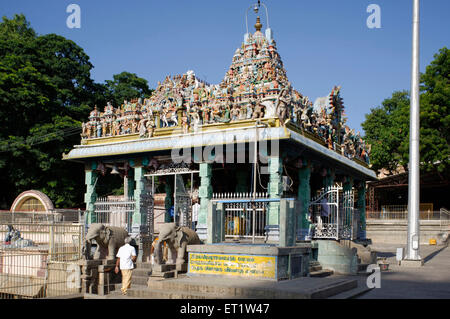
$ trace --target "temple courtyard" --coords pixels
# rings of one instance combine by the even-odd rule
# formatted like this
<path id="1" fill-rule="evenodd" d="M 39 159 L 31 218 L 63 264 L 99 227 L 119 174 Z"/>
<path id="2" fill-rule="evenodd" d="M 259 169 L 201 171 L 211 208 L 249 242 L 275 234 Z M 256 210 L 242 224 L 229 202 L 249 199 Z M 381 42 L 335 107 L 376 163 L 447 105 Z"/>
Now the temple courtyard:
<path id="1" fill-rule="evenodd" d="M 378 251 L 378 257 L 386 257 L 389 263 L 389 270 L 381 273 L 381 288 L 371 290 L 357 298 L 364 299 L 445 299 L 450 298 L 450 272 L 448 271 L 450 266 L 450 250 L 447 245 L 438 246 L 422 245 L 419 250 L 424 261 L 424 266 L 416 268 L 408 268 L 397 266 L 396 259 L 396 247 L 402 245 L 382 244 L 375 244 L 371 247 Z"/>

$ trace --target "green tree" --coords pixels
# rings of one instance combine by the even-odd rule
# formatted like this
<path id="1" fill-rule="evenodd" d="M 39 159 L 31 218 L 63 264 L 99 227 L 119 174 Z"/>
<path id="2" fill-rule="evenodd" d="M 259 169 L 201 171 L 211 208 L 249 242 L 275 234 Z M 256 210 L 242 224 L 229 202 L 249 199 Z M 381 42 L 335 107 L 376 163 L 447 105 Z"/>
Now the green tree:
<path id="1" fill-rule="evenodd" d="M 425 73 L 421 77 L 421 108 L 420 113 L 421 129 L 420 142 L 421 160 L 426 170 L 430 170 L 436 167 L 440 173 L 449 169 L 450 163 L 450 50 L 444 47 L 433 57 L 435 58 L 427 68 Z"/>
<path id="2" fill-rule="evenodd" d="M 450 148 L 450 104 L 450 50 L 444 47 L 439 52 L 421 77 L 420 118 L 420 146 L 421 168 L 428 171 L 435 170 L 442 172 L 449 170 Z M 392 97 L 383 101 L 381 106 L 371 109 L 370 113 L 366 115 L 366 119 L 362 124 L 367 142 L 372 145 L 371 160 L 374 169 L 378 170 L 384 168 L 393 173 L 398 166 L 403 166 L 406 171 L 409 160 L 409 121 L 410 103 L 409 92 L 393 92 Z"/>
<path id="3" fill-rule="evenodd" d="M 61 153 L 69 151 L 74 144 L 78 144 L 81 121 L 87 118 L 90 109 L 89 104 L 94 104 L 99 96 L 97 91 L 101 89 L 89 78 L 92 65 L 84 51 L 73 42 L 57 35 L 52 34 L 40 36 L 35 33 L 23 15 L 16 15 L 11 19 L 3 18 L 0 28 L 0 116 L 2 123 L 0 130 L 0 168 L 2 172 L 0 178 L 3 188 L 0 200 L 2 208 L 8 208 L 15 196 L 26 189 L 37 189 L 43 191 L 55 202 L 56 206 L 81 206 L 83 201 L 83 177 L 80 173 L 80 164 L 62 162 Z"/>
<path id="4" fill-rule="evenodd" d="M 394 92 L 391 98 L 387 99 L 382 102 L 382 106 L 372 109 L 370 114 L 366 114 L 366 120 L 362 123 L 362 127 L 366 133 L 365 138 L 368 143 L 371 144 L 371 161 L 373 169 L 377 170 L 384 168 L 392 172 L 399 166 L 406 166 L 407 162 L 404 162 L 404 153 L 402 147 L 402 143 L 408 136 L 408 131 L 405 127 L 405 112 L 409 112 L 408 110 L 410 102 L 408 92 L 405 91 L 401 92 Z"/>
<path id="5" fill-rule="evenodd" d="M 140 78 L 135 74 L 123 72 L 104 84 L 96 83 L 92 80 L 90 73 L 93 67 L 87 54 L 74 42 L 56 34 L 38 35 L 31 27 L 24 15 L 16 15 L 11 19 L 3 17 L 0 27 L 0 117 L 2 121 L 0 128 L 0 182 L 3 187 L 0 196 L 0 208 L 7 209 L 20 192 L 30 189 L 41 190 L 51 198 L 57 207 L 82 207 L 85 188 L 83 169 L 81 165 L 70 162 L 62 161 L 62 154 L 70 151 L 74 145 L 80 143 L 81 122 L 86 121 L 94 105 L 103 106 L 110 100 L 118 106 L 126 99 L 149 96 L 151 92 L 145 79 Z"/>
<path id="6" fill-rule="evenodd" d="M 106 86 L 108 97 L 112 104 L 116 107 L 120 107 L 123 103 L 124 100 L 128 100 L 132 98 L 145 98 L 151 95 L 152 90 L 148 87 L 148 81 L 144 79 L 137 76 L 136 74 L 127 72 L 122 72 L 119 74 L 113 75 L 113 80 L 106 80 Z"/>

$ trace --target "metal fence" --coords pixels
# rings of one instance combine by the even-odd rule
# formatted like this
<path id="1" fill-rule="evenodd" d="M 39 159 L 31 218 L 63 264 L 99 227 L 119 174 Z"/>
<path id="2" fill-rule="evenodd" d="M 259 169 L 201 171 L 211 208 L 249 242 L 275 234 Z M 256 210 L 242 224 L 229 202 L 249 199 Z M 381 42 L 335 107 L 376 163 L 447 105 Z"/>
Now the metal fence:
<path id="1" fill-rule="evenodd" d="M 55 209 L 47 212 L 41 212 L 19 211 L 0 211 L 0 223 L 4 224 L 7 223 L 46 223 L 56 222 L 54 223 L 68 222 L 77 223 L 81 222 L 81 216 L 83 215 L 83 211 L 79 209 Z"/>
<path id="2" fill-rule="evenodd" d="M 264 200 L 268 198 L 268 193 L 258 193 L 257 198 L 253 201 L 251 193 L 222 193 L 220 194 L 213 194 L 212 201 L 224 201 L 225 219 L 225 238 L 232 239 L 254 239 L 256 238 L 265 239 L 265 228 L 267 224 L 267 214 L 269 202 Z"/>
<path id="3" fill-rule="evenodd" d="M 408 211 L 407 209 L 404 211 L 392 211 L 388 210 L 374 211 L 366 211 L 366 219 L 393 220 L 408 220 Z M 419 216 L 420 220 L 428 220 L 443 221 L 441 222 L 446 223 L 450 220 L 450 216 L 447 210 L 443 208 L 439 211 L 420 211 Z"/>
<path id="4" fill-rule="evenodd" d="M 42 298 L 52 296 L 60 296 L 77 292 L 76 285 L 69 284 L 69 276 L 68 269 L 77 267 L 77 261 L 81 259 L 81 253 L 84 234 L 84 225 L 71 223 L 42 223 L 38 222 L 30 223 L 9 222 L 0 224 L 0 299 Z"/>
<path id="5" fill-rule="evenodd" d="M 312 237 L 316 239 L 353 239 L 357 236 L 358 222 L 359 221 L 358 216 L 354 207 L 354 194 L 353 190 L 343 191 L 342 187 L 335 187 L 333 186 L 323 190 L 316 196 L 311 199 L 309 206 L 313 228 L 312 231 Z"/>
<path id="6" fill-rule="evenodd" d="M 132 222 L 132 216 L 135 210 L 135 200 L 132 198 L 123 198 L 125 199 L 118 198 L 113 199 L 104 197 L 102 198 L 98 198 L 94 205 L 94 212 L 92 217 L 91 215 L 91 222 L 100 223 L 110 226 L 113 226 L 125 228 L 129 232 L 131 232 Z"/>

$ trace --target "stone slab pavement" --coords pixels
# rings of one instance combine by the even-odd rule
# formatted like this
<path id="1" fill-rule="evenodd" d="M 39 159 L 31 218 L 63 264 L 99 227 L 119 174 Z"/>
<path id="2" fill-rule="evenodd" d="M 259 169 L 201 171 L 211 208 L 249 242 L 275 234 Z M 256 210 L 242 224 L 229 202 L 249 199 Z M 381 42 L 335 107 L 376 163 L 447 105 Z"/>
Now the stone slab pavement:
<path id="1" fill-rule="evenodd" d="M 378 257 L 385 257 L 390 264 L 388 271 L 381 272 L 381 288 L 375 288 L 357 298 L 360 299 L 450 299 L 450 248 L 444 245 L 436 246 L 424 245 L 420 247 L 420 255 L 424 261 L 424 266 L 417 268 L 409 268 L 398 266 L 396 259 L 396 249 L 406 245 L 378 244 L 373 244 L 370 249 L 378 251 Z"/>

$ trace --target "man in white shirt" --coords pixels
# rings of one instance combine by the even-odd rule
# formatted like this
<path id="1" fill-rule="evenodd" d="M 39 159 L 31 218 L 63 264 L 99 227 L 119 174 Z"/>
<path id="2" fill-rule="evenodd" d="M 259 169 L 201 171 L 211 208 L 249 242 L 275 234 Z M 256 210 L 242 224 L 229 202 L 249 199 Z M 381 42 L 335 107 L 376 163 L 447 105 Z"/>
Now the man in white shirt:
<path id="1" fill-rule="evenodd" d="M 131 237 L 127 237 L 124 241 L 125 245 L 119 248 L 118 252 L 116 256 L 117 258 L 115 270 L 116 275 L 119 271 L 119 267 L 120 265 L 120 270 L 122 274 L 122 286 L 121 290 L 123 295 L 127 295 L 127 289 L 129 289 L 131 285 L 132 271 L 134 267 L 134 263 L 136 260 L 136 251 L 134 247 L 130 245 Z"/>
<path id="2" fill-rule="evenodd" d="M 195 232 L 196 230 L 196 228 L 198 220 L 198 214 L 200 207 L 200 203 L 199 205 L 198 200 L 196 200 L 194 204 L 192 206 L 192 227 L 191 227 Z"/>

